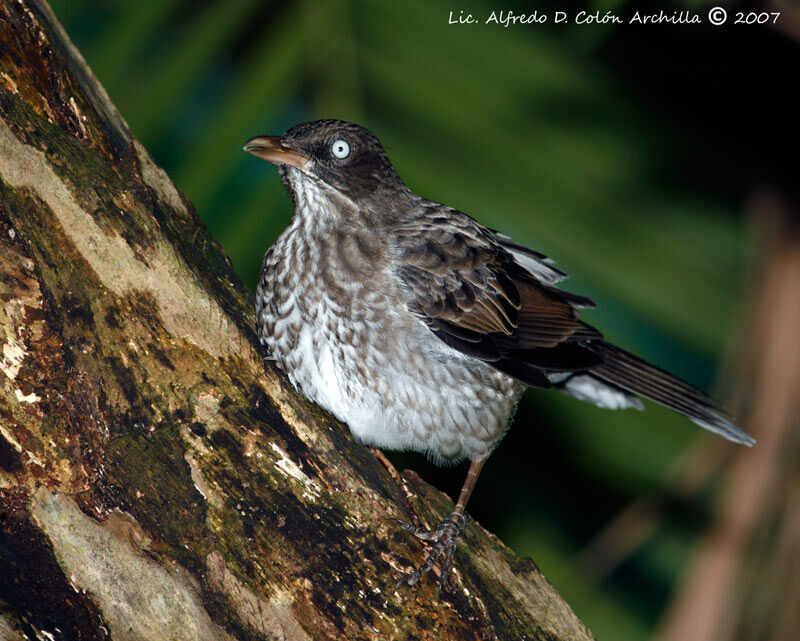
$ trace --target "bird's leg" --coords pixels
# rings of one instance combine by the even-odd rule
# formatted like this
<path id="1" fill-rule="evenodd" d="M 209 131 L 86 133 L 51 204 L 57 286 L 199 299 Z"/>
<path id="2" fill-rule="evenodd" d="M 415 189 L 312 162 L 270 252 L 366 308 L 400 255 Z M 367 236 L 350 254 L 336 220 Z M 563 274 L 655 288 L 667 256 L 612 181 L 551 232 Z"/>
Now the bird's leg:
<path id="1" fill-rule="evenodd" d="M 440 589 L 446 589 L 449 575 L 449 571 L 456 548 L 457 539 L 466 523 L 465 507 L 475 485 L 478 476 L 487 458 L 486 455 L 471 462 L 454 511 L 436 528 L 432 530 L 418 528 L 410 524 L 402 523 L 400 527 L 422 540 L 433 543 L 423 563 L 420 567 L 404 576 L 396 585 L 396 589 L 404 583 L 413 586 L 429 571 L 438 563 L 441 569 L 440 582 Z"/>

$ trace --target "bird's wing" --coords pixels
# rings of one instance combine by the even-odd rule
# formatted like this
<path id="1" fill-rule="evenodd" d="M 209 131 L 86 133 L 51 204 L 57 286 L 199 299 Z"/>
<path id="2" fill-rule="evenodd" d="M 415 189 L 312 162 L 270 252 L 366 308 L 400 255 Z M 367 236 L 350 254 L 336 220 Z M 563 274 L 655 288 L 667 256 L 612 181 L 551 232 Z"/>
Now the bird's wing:
<path id="1" fill-rule="evenodd" d="M 512 255 L 517 263 L 544 283 L 555 284 L 567 278 L 567 274 L 554 266 L 554 261 L 542 253 L 515 242 L 508 236 L 495 230 L 491 230 L 497 242 Z"/>
<path id="2" fill-rule="evenodd" d="M 605 342 L 597 330 L 578 319 L 578 308 L 594 306 L 592 300 L 554 287 L 565 275 L 548 264 L 546 257 L 495 233 L 460 212 L 433 205 L 412 220 L 401 223 L 394 231 L 397 252 L 396 273 L 406 288 L 408 309 L 417 314 L 441 340 L 463 353 L 480 359 L 526 384 L 535 387 L 557 387 L 578 398 L 609 408 L 642 407 L 635 395 L 643 396 L 686 416 L 700 426 L 736 442 L 751 445 L 755 441 L 735 425 L 714 399 L 687 383 L 633 355 Z"/>
<path id="3" fill-rule="evenodd" d="M 586 368 L 601 361 L 598 356 L 581 345 L 582 341 L 602 338 L 598 331 L 578 319 L 577 307 L 594 305 L 589 299 L 558 289 L 548 282 L 543 282 L 514 255 L 517 251 L 540 261 L 544 257 L 516 244 L 513 252 L 504 246 L 504 241 L 465 214 L 441 207 L 429 207 L 414 219 L 405 221 L 392 230 L 397 252 L 396 273 L 406 288 L 408 308 L 418 315 L 440 339 L 461 352 L 482 359 L 526 383 L 540 387 L 550 386 L 542 371 L 572 371 Z"/>

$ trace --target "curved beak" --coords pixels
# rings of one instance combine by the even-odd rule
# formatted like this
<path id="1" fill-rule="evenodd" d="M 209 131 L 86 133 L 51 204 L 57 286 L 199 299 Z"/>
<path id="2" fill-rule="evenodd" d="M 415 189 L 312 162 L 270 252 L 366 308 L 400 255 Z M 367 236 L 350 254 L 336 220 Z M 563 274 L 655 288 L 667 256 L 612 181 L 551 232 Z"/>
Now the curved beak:
<path id="1" fill-rule="evenodd" d="M 278 163 L 291 165 L 300 169 L 304 169 L 309 160 L 306 155 L 295 149 L 286 146 L 282 144 L 279 136 L 257 136 L 248 140 L 244 146 L 243 150 L 253 155 L 273 163 Z"/>

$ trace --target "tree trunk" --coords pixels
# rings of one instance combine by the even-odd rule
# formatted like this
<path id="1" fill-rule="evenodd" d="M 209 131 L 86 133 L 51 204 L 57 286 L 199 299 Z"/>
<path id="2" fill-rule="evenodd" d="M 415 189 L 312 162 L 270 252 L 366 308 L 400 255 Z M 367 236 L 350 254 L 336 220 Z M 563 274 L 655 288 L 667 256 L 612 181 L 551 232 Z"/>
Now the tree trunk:
<path id="1" fill-rule="evenodd" d="M 252 323 L 252 298 L 188 201 L 138 143 L 43 1 L 0 0 L 0 477 L 0 638 L 39 639 L 590 639 L 589 633 L 529 559 L 519 559 L 477 524 L 469 523 L 455 559 L 459 570 L 454 591 L 440 594 L 434 580 L 393 591 L 400 574 L 422 561 L 425 550 L 392 522 L 392 518 L 436 523 L 453 509 L 450 500 L 409 472 L 394 478 L 369 449 L 353 441 L 347 428 L 298 395 L 284 377 L 259 353 Z"/>

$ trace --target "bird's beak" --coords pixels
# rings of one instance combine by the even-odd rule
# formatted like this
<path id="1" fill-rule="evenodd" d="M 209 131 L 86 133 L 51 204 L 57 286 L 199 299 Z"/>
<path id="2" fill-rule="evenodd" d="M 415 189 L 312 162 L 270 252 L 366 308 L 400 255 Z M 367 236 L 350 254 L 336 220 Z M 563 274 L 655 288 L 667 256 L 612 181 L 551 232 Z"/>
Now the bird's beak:
<path id="1" fill-rule="evenodd" d="M 247 141 L 243 148 L 243 150 L 253 155 L 273 163 L 278 163 L 287 164 L 301 169 L 305 168 L 309 160 L 308 156 L 293 148 L 283 145 L 278 136 L 257 136 Z"/>

